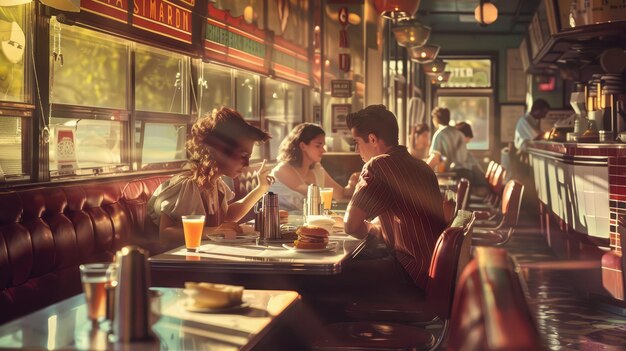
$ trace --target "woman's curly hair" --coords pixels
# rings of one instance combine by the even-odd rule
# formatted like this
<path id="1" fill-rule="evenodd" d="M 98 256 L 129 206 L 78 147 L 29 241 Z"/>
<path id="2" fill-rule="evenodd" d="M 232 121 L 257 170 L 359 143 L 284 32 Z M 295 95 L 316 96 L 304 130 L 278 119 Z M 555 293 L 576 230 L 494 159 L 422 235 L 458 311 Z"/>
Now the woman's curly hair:
<path id="1" fill-rule="evenodd" d="M 212 189 L 217 178 L 217 162 L 215 152 L 218 151 L 229 156 L 239 147 L 238 139 L 245 138 L 258 142 L 264 142 L 271 138 L 269 134 L 247 123 L 239 113 L 235 110 L 224 107 L 212 115 L 209 115 L 196 121 L 192 127 L 190 138 L 186 144 L 192 175 L 192 179 L 196 181 L 200 187 Z"/>
<path id="2" fill-rule="evenodd" d="M 312 140 L 320 135 L 325 135 L 324 130 L 319 125 L 312 123 L 302 123 L 293 128 L 289 134 L 281 143 L 279 147 L 278 161 L 290 163 L 292 166 L 301 167 L 303 158 L 302 152 L 299 146 L 300 142 L 303 142 L 308 145 Z"/>

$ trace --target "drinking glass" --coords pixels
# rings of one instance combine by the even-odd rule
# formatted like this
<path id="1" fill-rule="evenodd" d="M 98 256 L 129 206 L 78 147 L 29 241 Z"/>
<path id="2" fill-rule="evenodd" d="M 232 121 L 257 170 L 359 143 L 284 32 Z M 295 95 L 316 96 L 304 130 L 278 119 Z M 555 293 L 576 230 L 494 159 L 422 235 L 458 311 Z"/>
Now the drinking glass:
<path id="1" fill-rule="evenodd" d="M 186 250 L 192 252 L 196 252 L 198 247 L 200 246 L 205 220 L 205 215 L 187 215 L 182 217 L 183 228 Z"/>
<path id="2" fill-rule="evenodd" d="M 321 187 L 320 189 L 320 193 L 321 199 L 323 203 L 324 209 L 326 211 L 330 211 L 332 204 L 333 192 L 333 188 L 331 187 Z"/>
<path id="3" fill-rule="evenodd" d="M 88 317 L 91 321 L 96 322 L 100 319 L 106 317 L 106 307 L 107 298 L 106 285 L 109 279 L 107 271 L 111 265 L 107 263 L 92 263 L 80 265 L 81 279 L 86 300 L 88 312 Z"/>

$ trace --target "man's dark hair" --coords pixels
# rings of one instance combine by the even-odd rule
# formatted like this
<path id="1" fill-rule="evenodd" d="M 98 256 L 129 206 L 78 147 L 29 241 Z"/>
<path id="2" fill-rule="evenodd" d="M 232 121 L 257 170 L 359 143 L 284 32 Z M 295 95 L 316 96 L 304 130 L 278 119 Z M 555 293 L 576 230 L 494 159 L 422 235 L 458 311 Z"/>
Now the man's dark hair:
<path id="1" fill-rule="evenodd" d="M 549 104 L 546 100 L 539 98 L 534 101 L 531 108 L 531 111 L 535 111 L 542 110 L 550 109 L 550 105 Z"/>
<path id="2" fill-rule="evenodd" d="M 359 137 L 363 138 L 365 142 L 368 142 L 367 137 L 369 134 L 373 134 L 378 138 L 384 141 L 387 146 L 396 146 L 399 144 L 398 137 L 399 132 L 396 118 L 392 112 L 388 110 L 384 105 L 371 105 L 357 112 L 348 114 L 346 117 L 347 126 L 350 130 L 354 128 L 356 133 Z"/>
<path id="3" fill-rule="evenodd" d="M 473 132 L 470 124 L 469 124 L 465 122 L 460 122 L 455 125 L 455 127 L 456 129 L 463 133 L 464 136 L 469 138 L 473 138 Z"/>
<path id="4" fill-rule="evenodd" d="M 431 115 L 432 117 L 437 119 L 438 123 L 442 125 L 448 125 L 450 121 L 450 110 L 444 107 L 435 107 L 432 112 Z"/>

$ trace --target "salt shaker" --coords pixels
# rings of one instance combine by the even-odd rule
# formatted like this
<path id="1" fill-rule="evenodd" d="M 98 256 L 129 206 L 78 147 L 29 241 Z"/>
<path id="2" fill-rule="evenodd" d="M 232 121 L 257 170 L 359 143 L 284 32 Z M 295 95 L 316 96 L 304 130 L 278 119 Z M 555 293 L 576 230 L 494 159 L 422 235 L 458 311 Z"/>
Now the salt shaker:
<path id="1" fill-rule="evenodd" d="M 322 211 L 321 209 L 323 205 L 321 201 L 320 191 L 318 186 L 314 184 L 309 184 L 307 191 L 307 195 L 306 216 L 315 215 L 320 215 Z"/>

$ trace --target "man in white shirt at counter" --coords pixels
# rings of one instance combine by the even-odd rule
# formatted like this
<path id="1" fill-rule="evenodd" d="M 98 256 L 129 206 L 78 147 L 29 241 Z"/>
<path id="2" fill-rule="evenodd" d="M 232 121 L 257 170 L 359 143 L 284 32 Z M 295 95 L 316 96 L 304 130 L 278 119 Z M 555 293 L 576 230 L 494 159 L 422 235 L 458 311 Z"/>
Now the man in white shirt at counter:
<path id="1" fill-rule="evenodd" d="M 516 125 L 514 143 L 518 155 L 525 155 L 527 152 L 527 146 L 528 142 L 537 138 L 541 132 L 539 126 L 541 118 L 542 119 L 546 116 L 549 111 L 549 104 L 544 99 L 536 99 L 533 103 L 532 107 L 528 113 L 519 119 Z"/>

